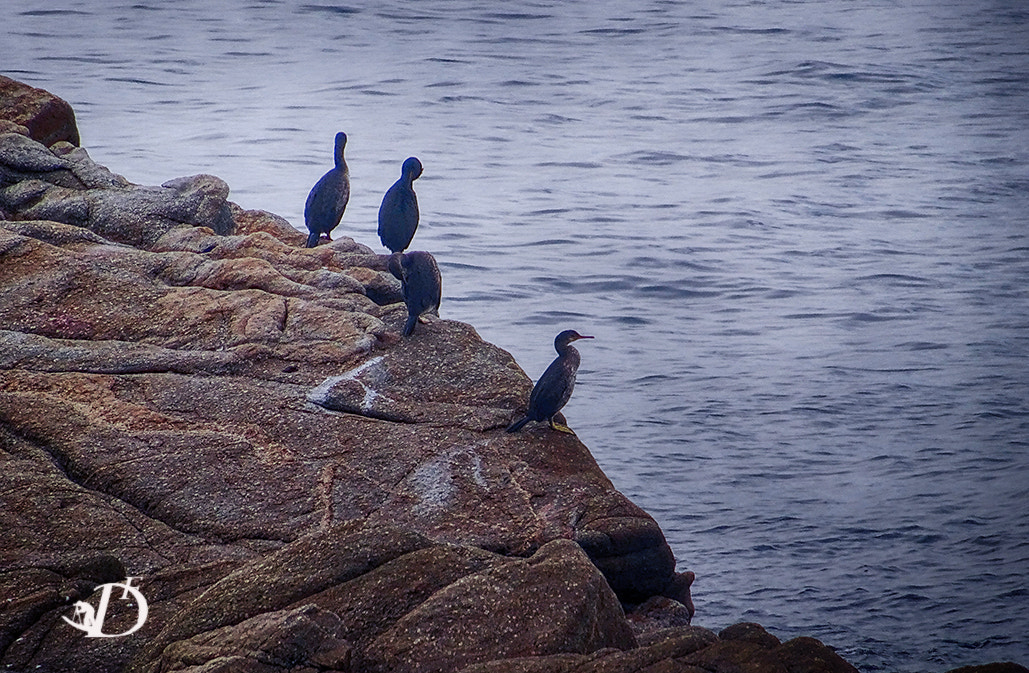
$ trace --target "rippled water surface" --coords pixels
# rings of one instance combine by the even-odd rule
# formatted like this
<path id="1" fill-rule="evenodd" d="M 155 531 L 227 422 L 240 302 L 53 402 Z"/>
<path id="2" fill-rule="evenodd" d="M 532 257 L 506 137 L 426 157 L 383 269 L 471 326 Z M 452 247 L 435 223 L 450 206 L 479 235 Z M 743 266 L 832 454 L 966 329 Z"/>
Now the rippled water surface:
<path id="1" fill-rule="evenodd" d="M 782 638 L 813 634 L 865 671 L 941 671 L 960 665 L 1008 659 L 1029 663 L 1029 216 L 1029 6 L 1020 1 L 837 0 L 784 2 L 548 1 L 496 3 L 432 0 L 415 3 L 158 0 L 102 3 L 50 0 L 4 11 L 0 72 L 52 91 L 74 104 L 84 144 L 96 160 L 142 185 L 207 171 L 226 179 L 238 204 L 282 214 L 300 228 L 306 192 L 330 165 L 333 134 L 345 130 L 354 193 L 339 231 L 377 249 L 376 208 L 407 155 L 419 156 L 426 172 L 416 184 L 423 216 L 414 247 L 434 252 L 444 273 L 444 316 L 469 322 L 537 377 L 553 356 L 552 339 L 564 327 L 597 336 L 583 344 L 579 386 L 565 413 L 617 487 L 656 516 L 684 569 L 695 570 L 696 623 L 717 629 L 739 620 L 758 621 Z"/>

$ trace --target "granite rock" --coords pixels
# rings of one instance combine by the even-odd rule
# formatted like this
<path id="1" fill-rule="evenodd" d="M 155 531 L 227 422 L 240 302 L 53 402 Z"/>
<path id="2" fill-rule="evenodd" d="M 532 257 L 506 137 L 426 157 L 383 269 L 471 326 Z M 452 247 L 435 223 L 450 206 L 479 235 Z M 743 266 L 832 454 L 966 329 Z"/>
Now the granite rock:
<path id="1" fill-rule="evenodd" d="M 183 178 L 155 187 L 133 185 L 90 160 L 85 150 L 60 142 L 50 147 L 11 133 L 0 138 L 0 302 L 0 578 L 9 610 L 0 619 L 0 664 L 15 669 L 102 670 L 218 667 L 220 658 L 259 670 L 277 659 L 244 638 L 245 632 L 282 626 L 318 651 L 344 652 L 334 661 L 422 670 L 431 659 L 440 670 L 477 660 L 470 649 L 500 656 L 577 653 L 635 644 L 618 599 L 632 603 L 664 591 L 680 599 L 686 586 L 654 520 L 618 492 L 575 436 L 545 430 L 513 436 L 502 431 L 531 390 L 531 381 L 506 352 L 482 341 L 470 325 L 438 319 L 410 339 L 398 338 L 406 313 L 384 257 L 346 238 L 308 250 L 283 218 L 229 203 L 227 185 L 210 175 Z M 85 639 L 60 618 L 117 574 L 138 577 L 152 610 L 138 637 Z M 491 631 L 474 631 L 483 614 L 462 611 L 474 601 L 530 620 L 512 626 L 521 638 L 487 647 Z M 475 648 L 451 647 L 455 659 L 417 643 L 417 632 L 431 628 L 451 644 L 476 634 Z M 340 618 L 339 625 L 322 613 L 296 613 L 310 605 Z"/>
<path id="2" fill-rule="evenodd" d="M 244 210 L 228 200 L 228 185 L 211 175 L 181 178 L 157 187 L 135 186 L 92 161 L 67 126 L 75 117 L 45 93 L 0 77 L 0 288 L 0 653 L 4 670 L 274 673 L 308 671 L 518 673 L 851 673 L 856 670 L 825 644 L 804 636 L 783 642 L 756 623 L 740 623 L 716 633 L 692 624 L 691 571 L 676 572 L 676 562 L 655 521 L 616 490 L 578 438 L 541 427 L 512 436 L 503 430 L 527 399 L 532 383 L 507 352 L 482 341 L 470 325 L 437 319 L 406 340 L 398 335 L 406 316 L 399 285 L 387 271 L 386 258 L 345 237 L 309 250 L 303 235 L 274 213 Z M 97 587 L 132 577 L 150 608 L 144 626 L 129 638 L 87 638 L 64 621 L 77 601 L 92 602 Z M 961 673 L 1024 673 L 1016 663 L 957 669 Z M 123 604 L 108 617 L 115 633 L 136 618 Z"/>

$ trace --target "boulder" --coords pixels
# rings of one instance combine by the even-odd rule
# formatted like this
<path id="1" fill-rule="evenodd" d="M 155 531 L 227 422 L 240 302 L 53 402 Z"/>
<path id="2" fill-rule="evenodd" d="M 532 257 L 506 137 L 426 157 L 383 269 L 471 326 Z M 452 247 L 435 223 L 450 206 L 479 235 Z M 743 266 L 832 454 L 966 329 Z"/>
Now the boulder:
<path id="1" fill-rule="evenodd" d="M 749 642 L 760 646 L 767 649 L 775 648 L 781 645 L 781 641 L 776 637 L 768 632 L 759 624 L 748 622 L 741 622 L 725 628 L 719 634 L 719 638 L 723 640 L 730 641 Z"/>
<path id="2" fill-rule="evenodd" d="M 857 669 L 846 661 L 831 648 L 816 639 L 809 637 L 798 637 L 771 648 L 783 663 L 789 673 L 857 673 Z"/>
<path id="3" fill-rule="evenodd" d="M 24 136 L 9 133 L 0 136 L 0 180 L 11 185 L 0 189 L 0 204 L 9 219 L 54 221 L 87 228 L 110 241 L 145 248 L 151 246 L 170 229 L 179 225 L 204 226 L 219 234 L 232 234 L 234 225 L 227 199 L 229 188 L 223 181 L 213 176 L 201 175 L 169 181 L 157 188 L 120 184 L 118 178 L 102 179 L 103 172 L 89 161 L 83 150 L 79 150 L 77 162 L 60 158 Z M 55 162 L 47 164 L 42 160 L 47 155 Z"/>
<path id="4" fill-rule="evenodd" d="M 688 606 L 673 599 L 663 596 L 652 596 L 643 603 L 634 607 L 628 617 L 630 624 L 641 643 L 649 640 L 654 632 L 659 632 L 669 628 L 690 626 L 694 612 L 692 606 Z"/>
<path id="5" fill-rule="evenodd" d="M 989 664 L 966 666 L 950 670 L 946 673 L 1029 673 L 1029 669 L 1021 665 L 1014 662 L 995 662 Z"/>
<path id="6" fill-rule="evenodd" d="M 7 122 L 7 130 L 24 128 L 24 134 L 48 147 L 60 141 L 65 141 L 74 145 L 79 145 L 79 135 L 72 107 L 64 100 L 46 91 L 0 75 L 0 120 Z M 4 132 L 4 127 L 0 125 L 0 132 Z"/>

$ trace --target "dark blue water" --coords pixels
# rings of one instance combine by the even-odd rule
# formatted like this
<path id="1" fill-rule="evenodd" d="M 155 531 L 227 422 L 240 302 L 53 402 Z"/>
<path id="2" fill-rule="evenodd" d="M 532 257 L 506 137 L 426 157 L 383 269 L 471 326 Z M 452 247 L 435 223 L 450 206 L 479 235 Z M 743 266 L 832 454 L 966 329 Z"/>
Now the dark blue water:
<path id="1" fill-rule="evenodd" d="M 33 8 L 5 8 L 0 71 L 61 95 L 75 106 L 84 144 L 96 160 L 142 185 L 206 171 L 226 179 L 238 204 L 282 214 L 300 228 L 306 192 L 330 165 L 333 134 L 345 130 L 354 193 L 339 231 L 376 248 L 375 210 L 406 156 L 417 155 L 426 169 L 417 186 L 423 217 L 414 247 L 434 251 L 444 272 L 443 316 L 471 322 L 485 338 L 511 351 L 533 378 L 550 362 L 552 336 L 567 327 L 598 337 L 583 344 L 580 383 L 565 414 L 619 489 L 658 518 L 683 568 L 695 570 L 696 623 L 717 629 L 739 620 L 756 620 L 781 637 L 816 635 L 864 671 L 935 671 L 993 660 L 1029 661 L 1029 115 L 1029 6 L 1020 1 L 574 2 L 284 2 L 275 0 L 96 3 L 50 0 Z"/>

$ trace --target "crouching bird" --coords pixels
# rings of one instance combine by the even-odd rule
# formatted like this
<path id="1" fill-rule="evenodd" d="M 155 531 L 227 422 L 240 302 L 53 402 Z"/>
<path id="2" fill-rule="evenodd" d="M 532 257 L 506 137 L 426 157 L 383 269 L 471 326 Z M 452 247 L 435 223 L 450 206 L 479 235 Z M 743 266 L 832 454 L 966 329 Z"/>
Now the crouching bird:
<path id="1" fill-rule="evenodd" d="M 401 281 L 403 294 L 408 311 L 408 318 L 403 329 L 403 336 L 411 336 L 417 323 L 422 315 L 429 312 L 434 313 L 438 318 L 441 299 L 441 275 L 436 261 L 430 253 L 422 251 L 413 251 L 408 253 L 397 252 L 390 256 L 388 266 L 391 273 Z"/>

